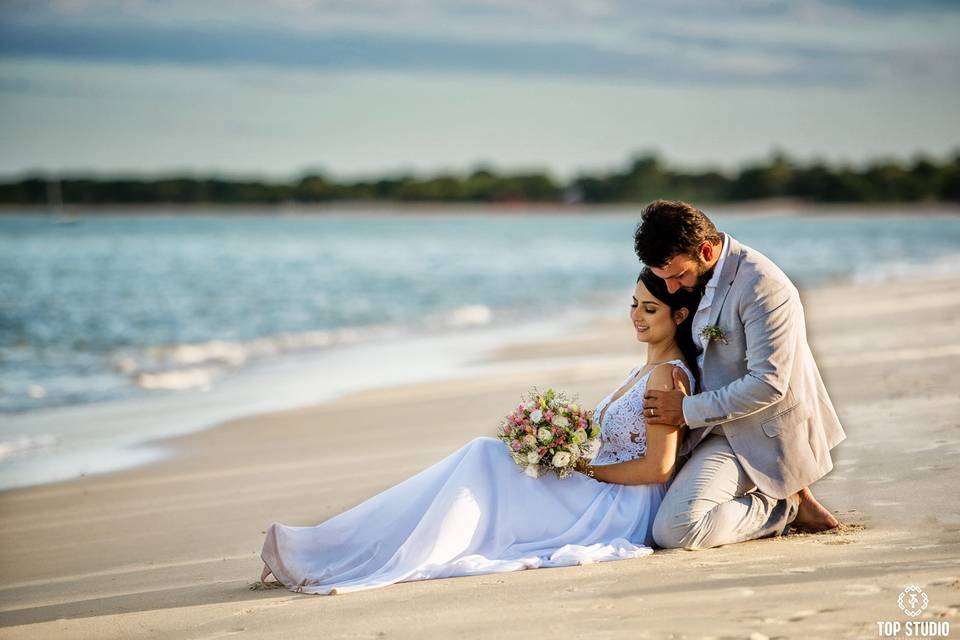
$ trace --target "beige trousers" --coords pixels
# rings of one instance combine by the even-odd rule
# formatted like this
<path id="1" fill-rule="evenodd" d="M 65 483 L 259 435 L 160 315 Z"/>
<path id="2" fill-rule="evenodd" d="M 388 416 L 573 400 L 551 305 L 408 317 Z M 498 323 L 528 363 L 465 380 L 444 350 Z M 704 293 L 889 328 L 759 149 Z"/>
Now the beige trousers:
<path id="1" fill-rule="evenodd" d="M 769 536 L 781 535 L 796 516 L 799 500 L 796 496 L 779 500 L 759 492 L 738 461 L 724 435 L 712 434 L 699 443 L 673 480 L 660 506 L 653 525 L 653 539 L 662 548 L 704 549 Z"/>

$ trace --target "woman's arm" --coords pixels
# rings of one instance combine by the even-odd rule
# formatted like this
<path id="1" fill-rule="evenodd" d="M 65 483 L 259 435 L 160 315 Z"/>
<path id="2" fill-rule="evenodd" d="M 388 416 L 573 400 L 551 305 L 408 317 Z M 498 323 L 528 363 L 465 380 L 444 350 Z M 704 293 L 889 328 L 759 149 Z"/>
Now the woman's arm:
<path id="1" fill-rule="evenodd" d="M 644 457 L 620 463 L 601 465 L 578 464 L 578 470 L 589 475 L 600 481 L 624 485 L 657 484 L 668 481 L 674 472 L 676 457 L 680 442 L 681 432 L 676 426 L 656 424 L 647 422 L 647 448 Z M 670 390 L 674 388 L 672 376 L 673 366 L 658 366 L 651 374 L 647 384 L 648 389 Z M 679 371 L 679 376 L 685 388 L 689 390 L 689 381 L 681 369 L 676 367 Z"/>

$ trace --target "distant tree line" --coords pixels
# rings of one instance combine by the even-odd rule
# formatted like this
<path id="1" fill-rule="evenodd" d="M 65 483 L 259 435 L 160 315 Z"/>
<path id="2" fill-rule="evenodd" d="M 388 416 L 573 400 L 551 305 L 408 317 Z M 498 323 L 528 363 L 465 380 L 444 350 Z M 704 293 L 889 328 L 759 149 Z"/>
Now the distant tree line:
<path id="1" fill-rule="evenodd" d="M 410 202 L 549 203 L 571 202 L 594 203 L 645 202 L 658 198 L 682 199 L 701 203 L 787 198 L 827 203 L 853 202 L 868 203 L 934 201 L 960 202 L 960 151 L 943 161 L 920 155 L 908 161 L 891 159 L 875 160 L 858 166 L 795 162 L 781 152 L 730 173 L 717 170 L 685 171 L 666 166 L 655 154 L 641 154 L 622 170 L 609 173 L 583 173 L 564 184 L 544 172 L 499 173 L 491 168 L 479 168 L 467 174 L 443 173 L 428 177 L 403 176 L 341 182 L 321 174 L 308 174 L 290 183 L 189 177 L 150 179 L 33 176 L 0 185 L 0 204 L 47 205 L 51 203 L 51 184 L 55 184 L 56 201 L 70 205 L 97 204 L 200 203 L 231 204 L 270 203 L 320 203 L 349 200 Z"/>

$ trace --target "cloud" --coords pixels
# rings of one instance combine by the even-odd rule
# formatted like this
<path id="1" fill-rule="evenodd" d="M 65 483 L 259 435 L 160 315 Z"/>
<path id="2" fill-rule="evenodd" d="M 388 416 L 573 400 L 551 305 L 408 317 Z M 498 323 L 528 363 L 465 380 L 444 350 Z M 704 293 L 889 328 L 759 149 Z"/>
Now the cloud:
<path id="1" fill-rule="evenodd" d="M 696 0 L 633 2 L 557 0 L 548 4 L 529 0 L 473 0 L 392 2 L 385 0 L 275 0 L 271 2 L 118 2 L 114 0 L 62 0 L 43 3 L 13 2 L 0 6 L 0 57 L 220 66 L 260 65 L 287 68 L 562 76 L 668 84 L 787 85 L 849 86 L 906 74 L 913 78 L 955 76 L 949 61 L 958 51 L 950 30 L 930 30 L 931 23 L 953 24 L 960 12 L 945 3 L 848 2 L 831 4 L 774 0 L 731 3 Z M 903 14 L 896 39 L 889 37 L 891 11 Z"/>

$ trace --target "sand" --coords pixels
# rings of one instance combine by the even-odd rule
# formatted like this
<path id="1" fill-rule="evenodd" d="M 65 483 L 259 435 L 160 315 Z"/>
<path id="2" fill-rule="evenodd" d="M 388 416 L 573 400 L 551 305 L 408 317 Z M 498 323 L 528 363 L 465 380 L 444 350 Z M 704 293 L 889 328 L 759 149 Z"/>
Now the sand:
<path id="1" fill-rule="evenodd" d="M 898 595 L 908 584 L 920 585 L 930 604 L 916 620 L 950 622 L 952 637 L 960 636 L 960 473 L 955 459 L 960 450 L 960 279 L 875 286 L 836 286 L 803 293 L 811 340 L 849 438 L 834 451 L 835 469 L 812 489 L 845 524 L 840 531 L 816 535 L 794 534 L 699 552 L 657 550 L 651 557 L 590 565 L 407 583 L 348 595 L 322 596 L 249 588 L 261 571 L 259 552 L 268 523 L 314 525 L 432 464 L 476 435 L 491 435 L 497 421 L 528 387 L 553 385 L 595 404 L 644 356 L 626 321 L 593 322 L 559 342 L 516 346 L 491 355 L 500 361 L 538 360 L 542 368 L 503 376 L 412 385 L 355 394 L 319 406 L 236 420 L 205 431 L 164 441 L 176 455 L 144 467 L 0 493 L 0 638 L 218 638 L 228 636 L 287 638 L 540 637 L 640 638 L 681 637 L 877 638 L 879 621 L 912 621 L 898 609 Z"/>

